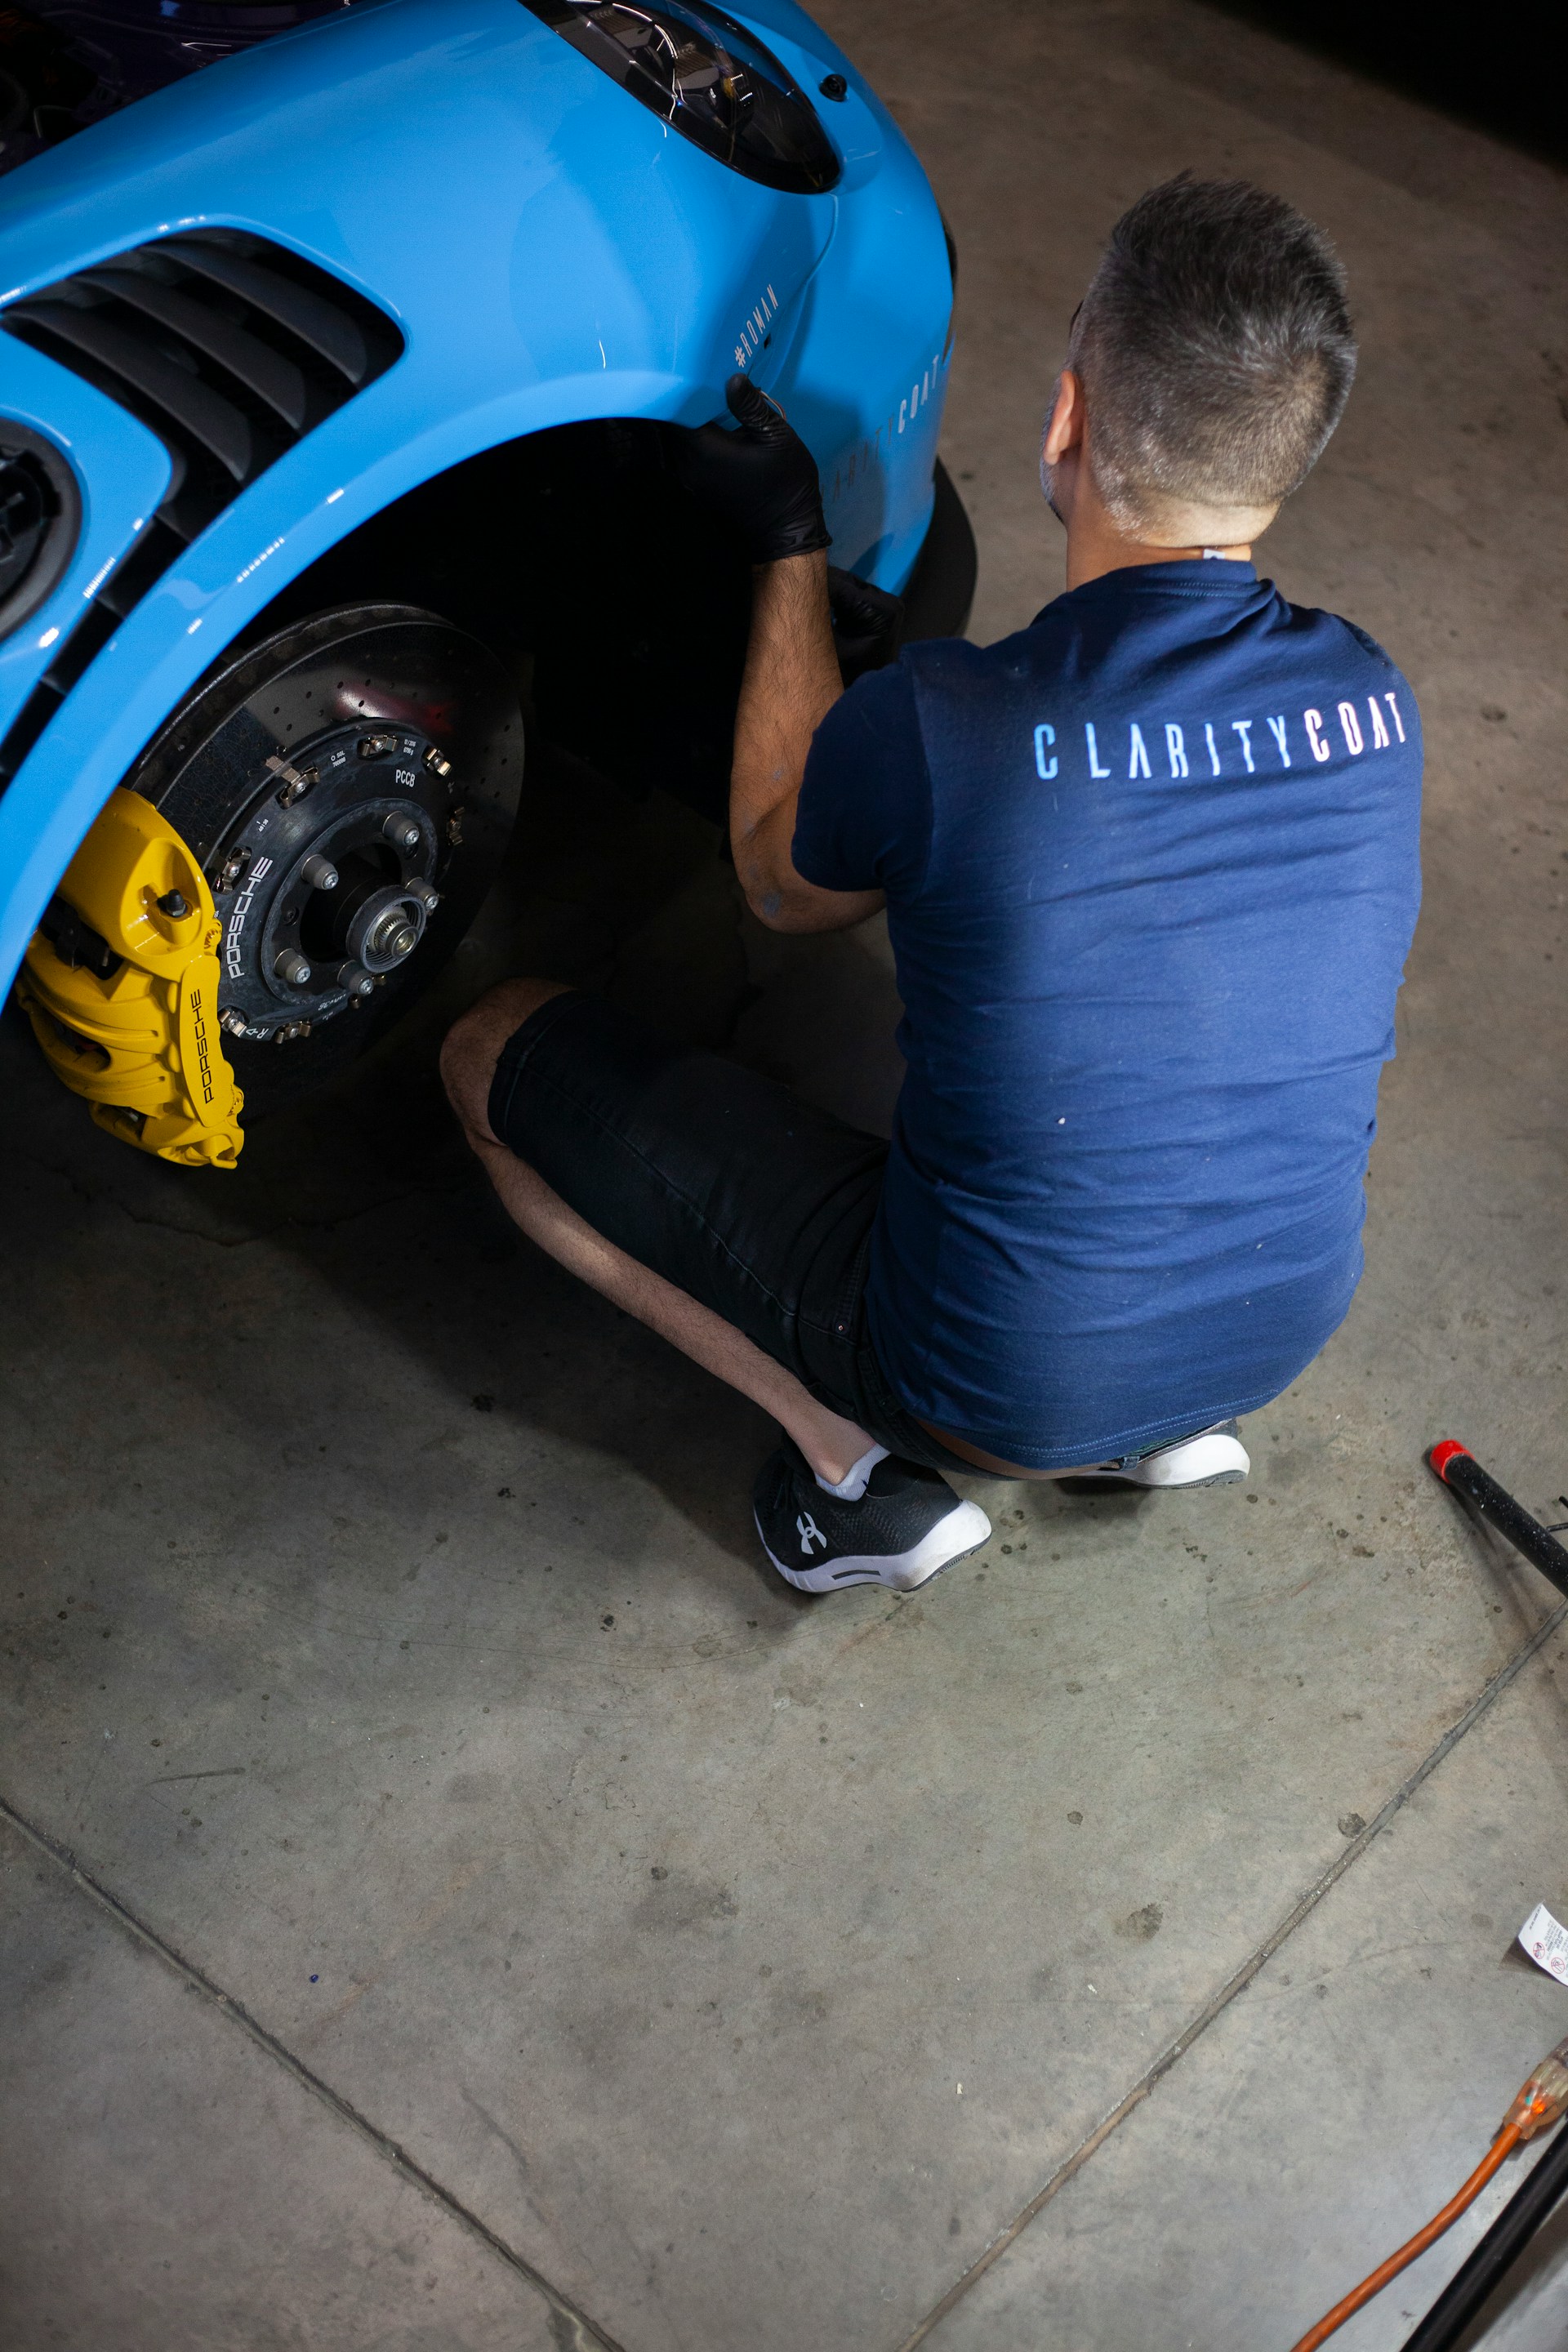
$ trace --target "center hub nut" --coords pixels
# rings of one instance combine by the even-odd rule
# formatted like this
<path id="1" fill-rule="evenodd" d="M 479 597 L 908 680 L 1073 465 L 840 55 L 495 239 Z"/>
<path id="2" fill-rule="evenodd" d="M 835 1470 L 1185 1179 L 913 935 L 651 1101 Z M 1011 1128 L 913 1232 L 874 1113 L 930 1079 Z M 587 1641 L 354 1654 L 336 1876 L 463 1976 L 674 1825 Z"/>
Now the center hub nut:
<path id="1" fill-rule="evenodd" d="M 365 942 L 368 952 L 374 957 L 399 960 L 410 952 L 417 942 L 417 933 L 402 908 L 384 913 L 369 929 Z"/>
<path id="2" fill-rule="evenodd" d="M 388 886 L 371 894 L 354 915 L 344 941 L 349 956 L 371 973 L 385 972 L 402 962 L 418 944 L 425 929 L 426 908 L 406 886 Z"/>

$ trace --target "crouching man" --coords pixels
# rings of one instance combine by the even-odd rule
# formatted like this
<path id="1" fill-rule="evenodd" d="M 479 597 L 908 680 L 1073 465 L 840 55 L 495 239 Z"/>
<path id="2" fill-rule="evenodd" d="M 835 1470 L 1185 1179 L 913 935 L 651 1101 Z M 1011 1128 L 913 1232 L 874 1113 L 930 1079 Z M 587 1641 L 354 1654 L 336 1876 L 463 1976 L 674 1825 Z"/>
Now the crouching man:
<path id="1" fill-rule="evenodd" d="M 687 484 L 744 531 L 756 566 L 751 644 L 737 724 L 730 824 L 737 872 L 758 919 L 780 931 L 834 930 L 886 906 L 903 1001 L 906 1075 L 890 1149 L 717 1056 L 668 1045 L 595 998 L 532 979 L 497 988 L 453 1029 L 443 1064 L 452 1101 L 506 1208 L 540 1247 L 775 1417 L 784 1440 L 757 1478 L 756 1525 L 773 1566 L 807 1591 L 872 1580 L 908 1591 L 986 1539 L 989 1522 L 942 1475 L 964 1467 L 1025 1480 L 1094 1471 L 1154 1488 L 1238 1479 L 1249 1465 L 1235 1423 L 1294 1381 L 1344 1317 L 1362 1268 L 1363 1180 L 1416 902 L 1420 732 L 1412 693 L 1378 646 L 1345 620 L 1292 605 L 1252 567 L 1252 544 L 1307 475 L 1342 415 L 1356 360 L 1341 268 L 1322 235 L 1283 202 L 1244 184 L 1182 181 L 1152 190 L 1118 224 L 1074 321 L 1043 441 L 1042 481 L 1067 533 L 1067 592 L 997 646 L 924 642 L 844 692 L 833 651 L 816 467 L 778 411 L 743 378 L 729 387 L 737 430 L 710 425 L 686 444 Z"/>

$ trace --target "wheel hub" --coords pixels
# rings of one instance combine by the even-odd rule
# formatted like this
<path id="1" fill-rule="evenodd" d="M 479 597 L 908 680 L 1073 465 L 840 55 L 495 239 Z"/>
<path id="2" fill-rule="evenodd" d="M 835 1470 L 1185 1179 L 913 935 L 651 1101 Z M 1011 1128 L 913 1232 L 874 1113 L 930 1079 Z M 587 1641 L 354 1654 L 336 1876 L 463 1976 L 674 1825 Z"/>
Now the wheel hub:
<path id="1" fill-rule="evenodd" d="M 362 721 L 332 730 L 267 765 L 272 773 L 210 859 L 215 897 L 223 923 L 221 1019 L 231 1035 L 289 1043 L 363 1002 L 416 955 L 441 895 L 436 881 L 461 832 L 452 766 L 433 739 L 417 730 L 367 726 Z"/>

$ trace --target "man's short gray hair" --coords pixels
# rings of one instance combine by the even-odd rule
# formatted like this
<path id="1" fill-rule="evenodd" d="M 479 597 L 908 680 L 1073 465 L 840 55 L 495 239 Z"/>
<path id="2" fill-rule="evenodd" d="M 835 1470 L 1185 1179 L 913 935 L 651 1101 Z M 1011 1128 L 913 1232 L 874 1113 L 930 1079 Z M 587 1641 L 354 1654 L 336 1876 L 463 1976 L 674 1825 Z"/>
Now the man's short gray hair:
<path id="1" fill-rule="evenodd" d="M 1273 507 L 1302 483 L 1341 418 L 1355 372 L 1356 350 L 1342 267 L 1326 236 L 1288 203 L 1243 181 L 1195 181 L 1186 174 L 1150 190 L 1116 223 L 1071 332 L 1068 363 L 1079 373 L 1087 398 L 1091 468 L 1101 499 L 1122 526 L 1149 529 L 1173 509 L 1257 509 Z"/>

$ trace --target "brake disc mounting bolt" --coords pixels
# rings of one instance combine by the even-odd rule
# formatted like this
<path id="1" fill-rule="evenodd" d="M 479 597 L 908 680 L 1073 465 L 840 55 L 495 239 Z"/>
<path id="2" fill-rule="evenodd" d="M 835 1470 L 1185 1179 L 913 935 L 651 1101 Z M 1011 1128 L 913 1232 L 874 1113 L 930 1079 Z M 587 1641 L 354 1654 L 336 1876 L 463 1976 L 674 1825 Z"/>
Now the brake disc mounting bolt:
<path id="1" fill-rule="evenodd" d="M 427 770 L 443 780 L 451 773 L 451 763 L 436 746 L 432 745 L 426 751 L 423 763 Z"/>
<path id="2" fill-rule="evenodd" d="M 360 740 L 358 747 L 359 757 L 363 760 L 374 760 L 387 757 L 396 749 L 397 738 L 394 734 L 378 732 L 365 736 Z"/>
<path id="3" fill-rule="evenodd" d="M 286 809 L 292 806 L 319 781 L 319 771 L 312 765 L 299 770 L 279 757 L 271 756 L 266 761 L 267 767 L 282 779 L 281 788 L 277 794 L 278 803 Z"/>

